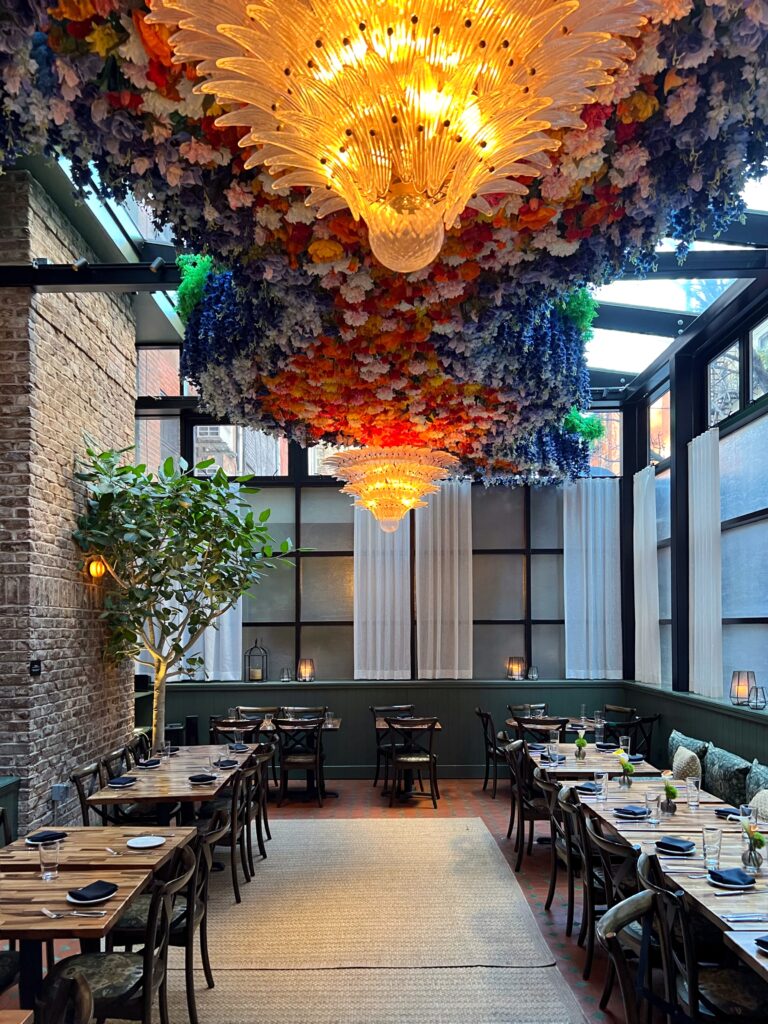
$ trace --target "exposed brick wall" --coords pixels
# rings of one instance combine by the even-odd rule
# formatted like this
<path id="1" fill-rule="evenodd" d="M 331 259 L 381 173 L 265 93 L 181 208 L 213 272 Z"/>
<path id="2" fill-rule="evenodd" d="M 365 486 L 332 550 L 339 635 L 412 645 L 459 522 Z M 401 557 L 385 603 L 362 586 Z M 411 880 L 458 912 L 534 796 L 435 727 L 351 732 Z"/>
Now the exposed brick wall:
<path id="1" fill-rule="evenodd" d="M 6 655 L 5 671 L 0 680 L 0 772 L 22 777 L 20 825 L 23 830 L 50 819 L 50 786 L 66 779 L 73 768 L 124 742 L 133 728 L 132 666 L 114 667 L 103 663 L 103 630 L 98 618 L 102 588 L 85 577 L 71 533 L 83 502 L 83 490 L 73 479 L 74 464 L 88 439 L 97 447 L 124 447 L 132 443 L 135 384 L 135 328 L 130 304 L 126 296 L 102 294 L 39 294 L 0 291 L 0 481 L 1 610 L 0 633 Z M 61 263 L 92 254 L 48 196 L 25 172 L 14 172 L 0 179 L 0 261 L 19 262 L 40 256 Z M 29 660 L 42 659 L 42 676 L 29 676 Z M 72 802 L 62 809 L 65 820 L 78 814 Z"/>

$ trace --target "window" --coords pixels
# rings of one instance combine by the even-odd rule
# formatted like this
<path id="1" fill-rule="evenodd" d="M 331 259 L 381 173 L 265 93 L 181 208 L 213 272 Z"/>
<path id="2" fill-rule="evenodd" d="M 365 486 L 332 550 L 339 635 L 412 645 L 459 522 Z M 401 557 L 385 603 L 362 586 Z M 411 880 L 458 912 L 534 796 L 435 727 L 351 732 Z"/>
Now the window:
<path id="1" fill-rule="evenodd" d="M 335 446 L 321 442 L 321 443 L 307 449 L 307 471 L 309 476 L 333 476 L 333 473 L 323 465 L 324 458 L 334 452 L 343 451 L 347 449 L 342 446 Z"/>
<path id="2" fill-rule="evenodd" d="M 708 419 L 710 427 L 717 424 L 739 410 L 740 402 L 740 355 L 738 342 L 736 342 L 713 359 L 708 365 Z"/>
<path id="3" fill-rule="evenodd" d="M 256 477 L 285 476 L 288 471 L 288 443 L 286 439 L 273 437 L 251 428 L 231 425 L 196 425 L 194 429 L 194 464 L 211 459 L 230 476 L 251 475 Z"/>
<path id="4" fill-rule="evenodd" d="M 659 622 L 661 653 L 661 665 L 662 687 L 668 689 L 672 688 L 672 640 L 671 597 L 672 593 L 671 580 L 671 492 L 671 471 L 667 469 L 657 473 L 655 484 L 656 496 L 658 589 L 659 595 Z"/>
<path id="5" fill-rule="evenodd" d="M 670 393 L 668 389 L 649 406 L 649 463 L 654 464 L 664 461 L 671 456 L 671 430 Z"/>
<path id="6" fill-rule="evenodd" d="M 620 410 L 592 410 L 591 414 L 599 418 L 604 426 L 604 435 L 593 445 L 590 464 L 592 477 L 608 476 L 613 477 L 621 476 L 622 470 L 622 414 Z"/>
<path id="7" fill-rule="evenodd" d="M 154 471 L 169 457 L 178 458 L 180 454 L 180 422 L 177 415 L 167 415 L 163 416 L 141 416 L 137 418 L 135 426 L 135 456 L 137 464 L 146 464 L 149 470 Z"/>
<path id="8" fill-rule="evenodd" d="M 137 397 L 154 397 L 177 396 L 181 395 L 180 366 L 180 349 L 176 347 L 154 347 L 142 346 L 137 349 Z"/>
<path id="9" fill-rule="evenodd" d="M 768 394 L 768 320 L 765 320 L 750 332 L 751 370 L 751 379 L 750 390 L 751 400 L 754 401 Z"/>

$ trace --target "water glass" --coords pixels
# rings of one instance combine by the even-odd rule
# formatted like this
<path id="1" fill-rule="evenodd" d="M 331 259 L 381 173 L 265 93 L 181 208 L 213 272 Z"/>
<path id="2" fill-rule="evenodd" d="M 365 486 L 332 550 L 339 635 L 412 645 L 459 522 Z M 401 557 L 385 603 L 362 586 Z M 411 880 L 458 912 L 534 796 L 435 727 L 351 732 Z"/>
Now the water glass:
<path id="1" fill-rule="evenodd" d="M 44 881 L 51 881 L 58 878 L 58 872 L 60 841 L 52 841 L 54 842 L 43 843 L 38 846 L 41 878 Z"/>
<path id="2" fill-rule="evenodd" d="M 580 704 L 580 720 L 582 723 L 586 722 L 586 704 Z"/>
<path id="3" fill-rule="evenodd" d="M 235 720 L 237 717 L 237 708 L 231 706 L 228 710 L 228 714 L 227 716 L 229 720 Z"/>
<path id="4" fill-rule="evenodd" d="M 648 814 L 647 820 L 649 824 L 659 824 L 659 819 L 658 814 L 661 795 L 660 791 L 653 789 L 648 789 L 645 793 L 645 803 Z"/>
<path id="5" fill-rule="evenodd" d="M 593 714 L 593 719 L 596 725 L 604 723 L 605 719 L 604 718 L 604 714 L 602 710 L 596 709 Z"/>
<path id="6" fill-rule="evenodd" d="M 707 870 L 718 870 L 719 864 L 722 840 L 722 832 L 720 828 L 713 826 L 707 826 L 702 829 L 703 835 L 703 850 L 705 866 Z"/>
<path id="7" fill-rule="evenodd" d="M 559 743 L 560 735 L 559 730 L 555 729 L 548 731 L 548 751 L 553 760 L 557 756 L 559 749 Z"/>
<path id="8" fill-rule="evenodd" d="M 283 682 L 290 682 L 292 677 L 291 673 L 291 669 L 287 667 L 281 668 L 280 679 Z"/>
<path id="9" fill-rule="evenodd" d="M 739 816 L 742 820 L 746 819 L 747 822 L 757 823 L 756 810 L 745 803 L 744 805 L 740 805 Z"/>
<path id="10" fill-rule="evenodd" d="M 334 714 L 332 711 L 326 710 L 324 715 L 325 727 L 330 728 L 333 722 Z"/>
<path id="11" fill-rule="evenodd" d="M 701 782 L 700 778 L 688 778 L 686 781 L 686 789 L 688 806 L 691 811 L 698 811 L 700 800 L 700 788 Z"/>
<path id="12" fill-rule="evenodd" d="M 601 803 L 606 802 L 608 793 L 607 791 L 608 785 L 608 771 L 596 771 L 594 774 L 594 779 L 599 788 L 596 794 L 596 802 Z"/>
<path id="13" fill-rule="evenodd" d="M 529 667 L 527 675 L 529 680 L 533 681 L 537 681 L 539 678 L 539 671 L 537 666 L 533 665 Z"/>
<path id="14" fill-rule="evenodd" d="M 631 737 L 628 735 L 620 735 L 619 740 L 619 747 L 624 750 L 627 754 L 631 753 L 630 746 Z"/>
<path id="15" fill-rule="evenodd" d="M 594 739 L 595 743 L 604 743 L 604 724 L 601 722 L 595 722 L 594 731 Z"/>

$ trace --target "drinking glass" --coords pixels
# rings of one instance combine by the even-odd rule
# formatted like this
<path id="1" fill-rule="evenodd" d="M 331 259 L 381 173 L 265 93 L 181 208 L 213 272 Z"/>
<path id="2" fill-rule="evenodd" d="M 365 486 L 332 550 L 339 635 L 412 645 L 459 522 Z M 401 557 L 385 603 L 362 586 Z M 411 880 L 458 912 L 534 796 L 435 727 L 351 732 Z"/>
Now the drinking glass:
<path id="1" fill-rule="evenodd" d="M 228 720 L 235 720 L 237 716 L 237 709 L 234 707 L 230 707 L 228 710 Z"/>
<path id="2" fill-rule="evenodd" d="M 604 722 L 604 713 L 598 709 L 593 712 L 593 719 L 596 724 Z"/>
<path id="3" fill-rule="evenodd" d="M 599 789 L 596 795 L 596 801 L 600 803 L 606 802 L 607 798 L 608 775 L 608 771 L 596 771 L 594 774 L 594 779 L 599 788 Z"/>
<path id="4" fill-rule="evenodd" d="M 743 819 L 747 819 L 747 821 L 756 823 L 757 819 L 756 814 L 756 810 L 745 803 L 744 805 L 740 805 L 739 813 L 739 817 Z"/>
<path id="5" fill-rule="evenodd" d="M 661 795 L 660 791 L 653 789 L 648 789 L 645 793 L 645 804 L 648 811 L 648 816 L 647 820 L 649 824 L 658 824 L 659 820 L 658 816 L 659 810 L 659 804 Z"/>
<path id="6" fill-rule="evenodd" d="M 50 881 L 55 880 L 58 876 L 59 853 L 60 845 L 59 841 L 51 842 L 39 844 L 39 857 L 41 877 L 42 881 Z"/>
<path id="7" fill-rule="evenodd" d="M 698 811 L 700 800 L 700 788 L 701 780 L 698 778 L 688 778 L 686 781 L 686 789 L 688 806 L 691 811 Z"/>
<path id="8" fill-rule="evenodd" d="M 167 760 L 170 760 L 171 754 L 171 749 L 172 745 L 170 742 L 166 742 L 162 749 L 162 757 Z"/>
<path id="9" fill-rule="evenodd" d="M 544 718 L 544 709 L 541 707 L 532 707 L 531 710 L 531 718 Z"/>
<path id="10" fill-rule="evenodd" d="M 281 668 L 280 679 L 283 682 L 287 682 L 291 681 L 291 670 L 287 667 Z"/>
<path id="11" fill-rule="evenodd" d="M 537 666 L 533 665 L 529 667 L 527 675 L 529 680 L 535 681 L 539 679 L 539 671 Z"/>
<path id="12" fill-rule="evenodd" d="M 719 864 L 722 840 L 722 832 L 720 828 L 713 826 L 705 826 L 703 829 L 703 851 L 706 870 L 718 870 Z"/>
<path id="13" fill-rule="evenodd" d="M 326 711 L 324 717 L 326 727 L 330 728 L 333 722 L 334 714 L 332 711 Z"/>
<path id="14" fill-rule="evenodd" d="M 595 743 L 604 743 L 604 723 L 595 721 L 594 730 L 594 737 Z"/>
<path id="15" fill-rule="evenodd" d="M 555 729 L 553 730 L 549 730 L 548 737 L 548 752 L 553 759 L 556 759 L 559 748 L 559 739 L 560 737 L 559 730 Z"/>
<path id="16" fill-rule="evenodd" d="M 619 740 L 619 745 L 626 753 L 630 753 L 630 735 L 620 735 Z"/>
<path id="17" fill-rule="evenodd" d="M 586 704 L 580 704 L 580 720 L 582 723 L 586 722 Z"/>

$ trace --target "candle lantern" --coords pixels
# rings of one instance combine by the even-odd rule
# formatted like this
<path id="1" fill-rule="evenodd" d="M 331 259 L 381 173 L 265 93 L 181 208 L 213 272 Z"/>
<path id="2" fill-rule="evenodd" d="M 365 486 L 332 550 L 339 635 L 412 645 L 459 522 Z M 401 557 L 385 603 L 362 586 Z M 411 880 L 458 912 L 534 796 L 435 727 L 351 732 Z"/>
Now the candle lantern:
<path id="1" fill-rule="evenodd" d="M 756 685 L 755 673 L 753 671 L 737 670 L 732 673 L 730 692 L 730 700 L 733 705 L 738 706 L 747 706 L 749 703 L 749 698 L 750 692 Z"/>
<path id="2" fill-rule="evenodd" d="M 310 682 L 315 680 L 315 668 L 313 659 L 303 658 L 299 660 L 296 677 L 297 681 L 302 682 Z"/>
<path id="3" fill-rule="evenodd" d="M 265 648 L 259 645 L 257 640 L 255 644 L 245 653 L 244 660 L 244 677 L 246 681 L 255 682 L 267 681 L 268 675 L 268 654 Z"/>
<path id="4" fill-rule="evenodd" d="M 507 663 L 507 679 L 522 680 L 526 678 L 526 665 L 524 657 L 509 657 Z"/>

